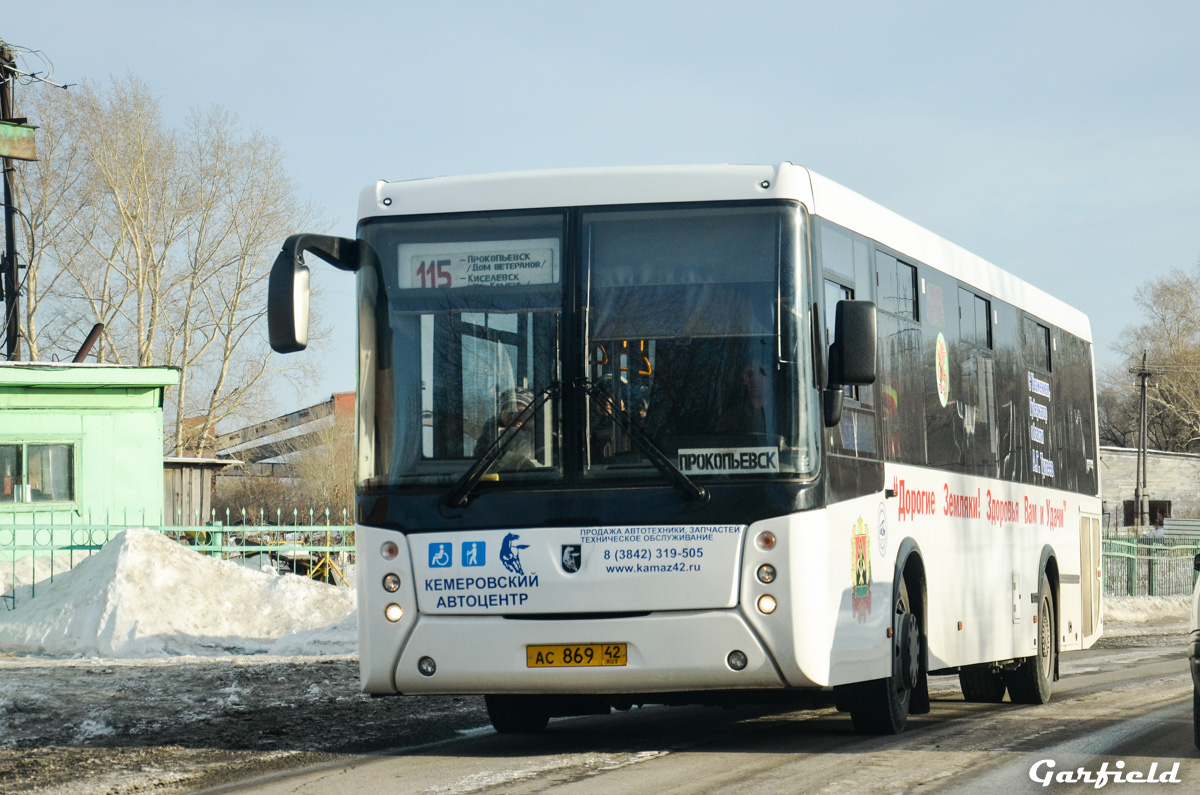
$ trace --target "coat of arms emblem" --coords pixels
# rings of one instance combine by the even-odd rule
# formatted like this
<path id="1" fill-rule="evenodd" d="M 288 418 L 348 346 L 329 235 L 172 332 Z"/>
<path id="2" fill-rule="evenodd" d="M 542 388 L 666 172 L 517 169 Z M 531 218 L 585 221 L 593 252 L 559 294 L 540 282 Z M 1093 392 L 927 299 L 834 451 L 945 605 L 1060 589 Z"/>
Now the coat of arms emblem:
<path id="1" fill-rule="evenodd" d="M 861 623 L 865 623 L 871 612 L 871 563 L 869 551 L 870 543 L 869 528 L 860 516 L 852 534 L 852 571 L 853 575 L 852 610 L 854 617 Z"/>
<path id="2" fill-rule="evenodd" d="M 577 573 L 581 567 L 581 544 L 562 544 L 561 562 L 563 570 L 567 573 Z"/>

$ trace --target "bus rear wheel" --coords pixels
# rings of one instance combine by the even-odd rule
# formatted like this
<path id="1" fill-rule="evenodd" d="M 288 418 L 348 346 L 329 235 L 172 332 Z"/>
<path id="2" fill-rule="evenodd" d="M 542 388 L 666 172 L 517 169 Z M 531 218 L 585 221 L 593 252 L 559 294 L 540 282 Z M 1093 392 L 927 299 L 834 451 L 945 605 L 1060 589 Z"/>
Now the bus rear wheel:
<path id="1" fill-rule="evenodd" d="M 505 734 L 533 734 L 542 732 L 546 728 L 550 715 L 550 705 L 547 697 L 534 695 L 485 695 L 485 704 L 490 721 L 497 732 Z"/>
<path id="2" fill-rule="evenodd" d="M 1037 633 L 1037 646 L 1035 655 L 1025 660 L 1016 670 L 1005 673 L 1005 681 L 1011 701 L 1022 704 L 1045 704 L 1050 700 L 1057 657 L 1056 643 L 1057 625 L 1053 594 L 1048 576 L 1043 571 L 1038 594 Z"/>
<path id="3" fill-rule="evenodd" d="M 993 669 L 986 665 L 964 666 L 959 672 L 960 685 L 965 701 L 977 703 L 1002 703 L 1006 690 L 1006 684 L 1000 672 Z"/>
<path id="4" fill-rule="evenodd" d="M 892 673 L 890 677 L 861 683 L 853 686 L 849 705 L 853 727 L 859 734 L 899 734 L 905 726 L 915 688 L 920 678 L 920 651 L 922 647 L 920 621 L 913 611 L 906 578 L 902 577 L 896 591 L 893 614 Z"/>

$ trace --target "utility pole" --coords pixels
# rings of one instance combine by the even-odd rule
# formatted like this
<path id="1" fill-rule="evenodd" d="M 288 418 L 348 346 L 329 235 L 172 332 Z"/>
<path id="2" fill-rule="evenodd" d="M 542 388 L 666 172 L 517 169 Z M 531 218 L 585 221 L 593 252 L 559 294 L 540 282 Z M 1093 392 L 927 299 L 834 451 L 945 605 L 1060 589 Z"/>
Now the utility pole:
<path id="1" fill-rule="evenodd" d="M 1148 526 L 1148 498 L 1146 489 L 1147 479 L 1147 455 L 1146 451 L 1147 441 L 1147 382 L 1152 373 L 1147 366 L 1147 352 L 1144 350 L 1141 368 L 1130 368 L 1129 372 L 1138 376 L 1140 381 L 1139 416 L 1139 435 L 1136 473 L 1135 478 L 1135 495 L 1136 513 L 1135 526 L 1138 536 L 1142 533 L 1144 527 Z"/>
<path id="2" fill-rule="evenodd" d="M 3 260 L 3 289 L 6 323 L 6 352 L 8 361 L 17 361 L 21 359 L 20 344 L 19 280 L 14 227 L 14 192 L 12 159 L 6 156 L 1 159 L 3 167 L 4 224 L 6 245 Z M 0 121 L 14 122 L 11 90 L 15 75 L 15 63 L 11 52 L 6 46 L 0 49 Z"/>

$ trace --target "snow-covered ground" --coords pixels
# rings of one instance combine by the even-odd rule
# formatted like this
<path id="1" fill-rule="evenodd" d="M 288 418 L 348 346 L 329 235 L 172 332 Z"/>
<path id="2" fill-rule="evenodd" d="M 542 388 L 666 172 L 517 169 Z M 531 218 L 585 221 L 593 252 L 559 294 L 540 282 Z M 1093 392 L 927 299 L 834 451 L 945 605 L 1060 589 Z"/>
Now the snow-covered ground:
<path id="1" fill-rule="evenodd" d="M 0 609 L 0 791 L 88 793 L 185 792 L 213 782 L 216 772 L 266 768 L 317 760 L 331 753 L 358 752 L 425 742 L 487 724 L 481 698 L 473 697 L 372 699 L 358 693 L 354 591 L 210 558 L 148 530 L 129 530 L 74 567 L 37 584 L 36 597 L 19 575 L 14 610 Z M 1177 647 L 1183 658 L 1191 597 L 1120 597 L 1105 599 L 1105 632 L 1109 654 L 1145 654 L 1144 646 Z M 49 563 L 20 569 L 49 576 Z M 941 676 L 940 683 L 953 690 L 955 680 Z"/>

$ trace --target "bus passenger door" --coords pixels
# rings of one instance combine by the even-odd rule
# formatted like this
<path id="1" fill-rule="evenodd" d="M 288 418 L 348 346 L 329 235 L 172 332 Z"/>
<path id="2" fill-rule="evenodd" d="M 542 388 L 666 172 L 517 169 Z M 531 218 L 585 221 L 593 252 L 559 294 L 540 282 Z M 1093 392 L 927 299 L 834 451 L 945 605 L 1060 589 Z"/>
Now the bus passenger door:
<path id="1" fill-rule="evenodd" d="M 1080 541 L 1080 591 L 1081 614 L 1080 621 L 1080 638 L 1069 637 L 1066 641 L 1071 643 L 1080 642 L 1083 648 L 1089 648 L 1097 638 L 1101 629 L 1101 607 L 1102 591 L 1101 568 L 1102 543 L 1100 532 L 1100 520 L 1098 515 L 1081 514 L 1080 519 L 1079 535 Z"/>

